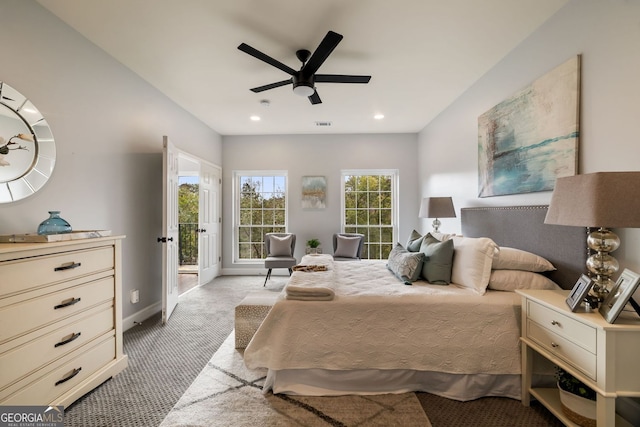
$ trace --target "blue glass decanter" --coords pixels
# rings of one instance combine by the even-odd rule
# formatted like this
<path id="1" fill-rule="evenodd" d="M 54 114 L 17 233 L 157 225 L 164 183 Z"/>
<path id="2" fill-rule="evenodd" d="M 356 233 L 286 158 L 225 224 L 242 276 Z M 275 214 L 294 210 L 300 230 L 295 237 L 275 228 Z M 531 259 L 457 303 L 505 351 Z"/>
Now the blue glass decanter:
<path id="1" fill-rule="evenodd" d="M 72 232 L 72 228 L 70 224 L 65 220 L 59 216 L 60 211 L 49 211 L 50 216 L 38 226 L 37 235 L 46 235 L 68 233 Z"/>

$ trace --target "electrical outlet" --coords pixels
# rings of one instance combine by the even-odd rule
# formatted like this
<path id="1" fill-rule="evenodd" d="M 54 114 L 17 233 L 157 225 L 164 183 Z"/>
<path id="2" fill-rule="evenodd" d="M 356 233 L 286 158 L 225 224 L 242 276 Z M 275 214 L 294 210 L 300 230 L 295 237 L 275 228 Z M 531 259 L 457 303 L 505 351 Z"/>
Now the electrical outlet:
<path id="1" fill-rule="evenodd" d="M 130 295 L 130 299 L 132 301 L 130 302 L 134 304 L 139 302 L 139 290 L 131 290 Z"/>

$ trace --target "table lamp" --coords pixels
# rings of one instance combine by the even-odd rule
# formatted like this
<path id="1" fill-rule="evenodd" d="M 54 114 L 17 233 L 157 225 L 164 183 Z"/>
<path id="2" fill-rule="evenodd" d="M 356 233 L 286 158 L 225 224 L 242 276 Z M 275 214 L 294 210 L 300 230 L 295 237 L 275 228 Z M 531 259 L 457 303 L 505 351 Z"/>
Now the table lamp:
<path id="1" fill-rule="evenodd" d="M 620 238 L 609 228 L 640 228 L 640 172 L 599 172 L 565 177 L 557 179 L 545 220 L 545 224 L 551 224 L 597 228 L 588 234 L 587 245 L 594 253 L 587 258 L 586 267 L 595 276 L 592 293 L 600 299 L 604 298 L 614 284 L 611 277 L 619 268 L 618 261 L 609 254 L 620 246 Z"/>
<path id="2" fill-rule="evenodd" d="M 419 213 L 419 218 L 434 218 L 432 225 L 434 232 L 438 232 L 441 224 L 438 218 L 455 218 L 456 216 L 455 211 L 451 197 L 431 197 L 423 199 L 421 205 Z"/>

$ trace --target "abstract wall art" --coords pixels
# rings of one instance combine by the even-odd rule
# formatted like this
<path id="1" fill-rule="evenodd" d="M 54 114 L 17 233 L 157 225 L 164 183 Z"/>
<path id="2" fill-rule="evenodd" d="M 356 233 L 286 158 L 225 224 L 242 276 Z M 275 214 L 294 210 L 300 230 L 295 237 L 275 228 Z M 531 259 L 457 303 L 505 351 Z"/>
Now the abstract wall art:
<path id="1" fill-rule="evenodd" d="M 326 178 L 323 176 L 302 176 L 302 209 L 324 209 L 326 206 Z"/>
<path id="2" fill-rule="evenodd" d="M 576 56 L 559 66 L 480 116 L 478 120 L 478 196 L 483 197 L 536 192 L 553 190 L 557 178 L 577 174 L 578 164 L 580 79 L 580 56 Z"/>

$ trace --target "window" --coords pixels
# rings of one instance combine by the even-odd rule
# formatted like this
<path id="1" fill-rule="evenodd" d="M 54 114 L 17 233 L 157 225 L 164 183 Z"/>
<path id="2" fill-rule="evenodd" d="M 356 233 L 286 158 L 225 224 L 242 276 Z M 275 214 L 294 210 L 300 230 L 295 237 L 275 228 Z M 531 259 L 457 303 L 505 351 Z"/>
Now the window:
<path id="1" fill-rule="evenodd" d="M 287 199 L 286 195 L 287 181 L 287 173 L 282 171 L 236 171 L 234 175 L 235 205 L 234 217 L 235 221 L 235 261 L 250 261 L 263 260 L 266 256 L 264 248 L 264 237 L 267 232 L 285 232 L 287 227 Z"/>
<path id="2" fill-rule="evenodd" d="M 356 170 L 354 171 L 342 171 L 343 213 L 342 228 L 344 232 L 362 233 L 365 237 L 365 244 L 363 249 L 362 258 L 375 259 L 386 259 L 393 247 L 397 233 L 397 186 L 398 174 L 397 170 L 368 171 Z"/>

